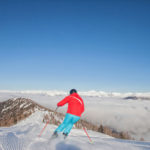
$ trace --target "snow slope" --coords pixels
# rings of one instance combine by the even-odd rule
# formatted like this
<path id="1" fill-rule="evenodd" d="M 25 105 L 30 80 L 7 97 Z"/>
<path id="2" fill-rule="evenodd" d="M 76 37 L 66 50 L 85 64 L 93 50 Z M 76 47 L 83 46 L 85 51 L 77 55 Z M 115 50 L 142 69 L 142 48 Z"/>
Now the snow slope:
<path id="1" fill-rule="evenodd" d="M 143 139 L 146 141 L 150 141 L 150 118 L 149 120 L 150 112 L 150 101 L 148 100 L 137 100 L 123 99 L 121 95 L 113 93 L 113 94 L 102 92 L 98 92 L 92 91 L 90 92 L 86 92 L 81 94 L 83 98 L 85 105 L 85 111 L 82 117 L 84 119 L 93 123 L 94 124 L 99 126 L 101 124 L 105 126 L 107 126 L 114 129 L 119 132 L 123 131 L 124 132 L 128 132 L 130 136 L 136 139 L 137 140 Z M 46 107 L 50 108 L 54 110 L 56 107 L 57 102 L 64 98 L 66 93 L 61 91 L 62 92 L 56 91 L 22 91 L 18 92 L 12 91 L 0 91 L 0 101 L 8 100 L 9 98 L 22 97 L 31 99 L 36 102 Z M 142 96 L 145 97 L 145 96 L 149 97 L 149 93 L 136 93 L 136 96 Z M 60 107 L 58 111 L 65 113 L 66 111 L 66 107 L 68 106 L 65 106 L 61 108 Z M 129 93 L 127 93 L 123 95 L 125 96 L 129 96 Z M 135 96 L 133 93 L 130 93 L 133 96 Z M 99 95 L 100 96 L 95 96 L 95 95 Z"/>
<path id="2" fill-rule="evenodd" d="M 50 137 L 55 129 L 56 129 L 56 126 L 52 125 L 48 125 L 41 137 L 38 137 L 39 134 L 41 130 L 44 126 L 46 124 L 42 123 L 43 116 L 46 112 L 41 111 L 37 111 L 29 117 L 23 121 L 22 121 L 16 125 L 8 128 L 0 128 L 0 150 L 149 150 L 150 148 L 150 142 L 142 142 L 123 140 L 116 139 L 103 134 L 91 131 L 88 131 L 89 134 L 93 141 L 93 144 L 89 143 L 88 139 L 83 130 L 73 129 L 71 133 L 67 139 L 63 141 L 63 137 L 60 135 L 58 139 L 51 141 L 50 142 Z"/>

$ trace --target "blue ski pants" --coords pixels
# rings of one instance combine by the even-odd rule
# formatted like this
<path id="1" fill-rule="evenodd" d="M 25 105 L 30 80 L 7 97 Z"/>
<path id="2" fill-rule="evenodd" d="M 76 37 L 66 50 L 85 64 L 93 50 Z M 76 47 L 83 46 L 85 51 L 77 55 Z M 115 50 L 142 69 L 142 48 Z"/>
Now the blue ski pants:
<path id="1" fill-rule="evenodd" d="M 66 112 L 65 118 L 62 124 L 60 125 L 59 126 L 55 131 L 58 132 L 58 133 L 64 131 L 62 132 L 68 135 L 70 132 L 73 126 L 76 122 L 80 120 L 80 117 L 78 116 L 67 113 Z"/>

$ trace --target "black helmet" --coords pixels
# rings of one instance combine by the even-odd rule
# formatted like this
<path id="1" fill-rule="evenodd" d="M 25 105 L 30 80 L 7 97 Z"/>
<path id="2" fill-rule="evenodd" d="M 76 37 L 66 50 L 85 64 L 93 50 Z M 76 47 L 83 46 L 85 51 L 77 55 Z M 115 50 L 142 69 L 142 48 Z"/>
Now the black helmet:
<path id="1" fill-rule="evenodd" d="M 75 89 L 71 89 L 70 91 L 70 95 L 74 93 L 77 93 L 77 90 Z"/>

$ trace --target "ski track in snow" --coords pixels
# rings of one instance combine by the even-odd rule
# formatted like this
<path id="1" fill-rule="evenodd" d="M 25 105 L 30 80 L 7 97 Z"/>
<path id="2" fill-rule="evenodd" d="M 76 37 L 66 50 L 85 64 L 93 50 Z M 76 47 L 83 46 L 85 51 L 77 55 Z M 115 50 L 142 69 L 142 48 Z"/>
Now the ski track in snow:
<path id="1" fill-rule="evenodd" d="M 61 134 L 58 139 L 53 140 L 49 140 L 53 132 L 56 128 L 56 126 L 52 125 L 48 125 L 41 137 L 38 137 L 39 134 L 41 130 L 44 126 L 45 124 L 42 123 L 42 119 L 43 113 L 41 112 L 36 112 L 36 113 L 32 115 L 24 121 L 21 122 L 14 126 L 7 128 L 0 128 L 0 150 L 150 150 L 150 142 L 146 142 L 134 141 L 117 139 L 103 134 L 91 131 L 87 131 L 94 142 L 91 144 L 88 140 L 88 139 L 83 130 L 73 129 L 71 133 L 67 139 L 63 141 L 63 137 Z"/>
<path id="2" fill-rule="evenodd" d="M 22 140 L 21 140 L 12 132 L 8 132 L 7 135 L 3 136 L 2 143 L 2 147 L 6 150 L 23 150 L 23 144 Z"/>

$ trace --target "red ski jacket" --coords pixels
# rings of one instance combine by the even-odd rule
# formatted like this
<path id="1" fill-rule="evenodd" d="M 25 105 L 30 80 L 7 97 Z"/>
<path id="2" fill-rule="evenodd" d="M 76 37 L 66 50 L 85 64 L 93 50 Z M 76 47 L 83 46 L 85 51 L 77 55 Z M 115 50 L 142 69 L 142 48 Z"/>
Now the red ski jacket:
<path id="1" fill-rule="evenodd" d="M 68 108 L 67 113 L 81 117 L 81 115 L 84 111 L 84 103 L 82 99 L 77 93 L 74 93 L 66 97 L 61 101 L 58 103 L 57 104 L 58 108 L 60 106 L 62 106 L 67 103 L 68 103 Z"/>

